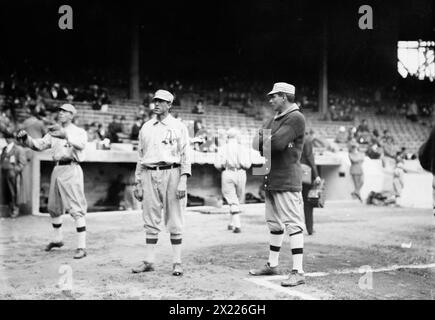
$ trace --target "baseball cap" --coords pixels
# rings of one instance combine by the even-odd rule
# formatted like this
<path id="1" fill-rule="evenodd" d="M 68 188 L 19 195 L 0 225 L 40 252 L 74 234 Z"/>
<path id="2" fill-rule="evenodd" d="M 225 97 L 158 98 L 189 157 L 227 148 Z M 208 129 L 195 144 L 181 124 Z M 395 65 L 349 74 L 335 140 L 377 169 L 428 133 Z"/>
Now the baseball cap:
<path id="1" fill-rule="evenodd" d="M 70 104 L 64 104 L 60 106 L 59 109 L 64 110 L 70 112 L 71 112 L 74 116 L 77 112 L 74 106 Z"/>
<path id="2" fill-rule="evenodd" d="M 174 97 L 169 91 L 163 90 L 157 90 L 154 95 L 153 100 L 158 99 L 159 99 L 172 103 L 174 99 Z"/>
<path id="3" fill-rule="evenodd" d="M 293 85 L 283 82 L 279 82 L 274 84 L 272 91 L 271 91 L 267 94 L 270 95 L 280 92 L 288 94 L 295 94 L 295 88 Z"/>

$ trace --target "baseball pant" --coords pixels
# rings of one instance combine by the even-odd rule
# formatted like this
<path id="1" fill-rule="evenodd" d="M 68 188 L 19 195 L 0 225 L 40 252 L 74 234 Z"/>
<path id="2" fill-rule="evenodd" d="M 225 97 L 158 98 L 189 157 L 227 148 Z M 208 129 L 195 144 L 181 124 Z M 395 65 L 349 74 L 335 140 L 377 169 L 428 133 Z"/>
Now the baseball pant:
<path id="1" fill-rule="evenodd" d="M 16 210 L 18 209 L 18 192 L 20 192 L 19 188 L 17 186 L 17 179 L 18 174 L 13 170 L 3 170 L 2 172 L 2 176 L 5 177 L 6 185 L 6 199 L 11 211 L 11 213 Z"/>
<path id="2" fill-rule="evenodd" d="M 222 194 L 230 207 L 230 212 L 235 213 L 241 211 L 239 205 L 244 202 L 246 181 L 246 171 L 242 169 L 237 170 L 225 170 L 222 172 L 221 179 Z"/>
<path id="3" fill-rule="evenodd" d="M 180 177 L 181 168 L 174 168 L 165 170 L 143 170 L 141 178 L 142 179 L 143 197 L 142 203 L 144 227 L 148 238 L 157 237 L 161 230 L 161 224 L 163 219 L 167 231 L 174 235 L 181 235 L 184 222 L 184 212 L 187 205 L 187 195 L 181 199 L 176 199 L 176 193 Z"/>
<path id="4" fill-rule="evenodd" d="M 398 178 L 394 177 L 393 180 L 393 186 L 394 194 L 396 197 L 400 197 L 401 196 L 404 185 L 402 180 Z"/>
<path id="5" fill-rule="evenodd" d="M 302 193 L 303 200 L 304 206 L 304 211 L 305 223 L 308 234 L 312 234 L 313 232 L 313 208 L 312 204 L 308 202 L 308 193 L 312 186 L 311 184 L 303 184 Z"/>
<path id="6" fill-rule="evenodd" d="M 85 216 L 87 209 L 87 204 L 84 192 L 84 183 L 83 172 L 81 166 L 75 163 L 68 165 L 55 166 L 52 173 L 49 193 L 48 206 L 48 210 L 52 218 L 58 217 L 66 213 L 69 213 L 76 220 Z"/>
<path id="7" fill-rule="evenodd" d="M 290 235 L 305 230 L 305 225 L 303 217 L 303 200 L 301 192 L 281 191 L 273 191 L 267 190 L 265 193 L 266 217 L 266 221 L 270 231 L 275 232 L 286 230 Z"/>
<path id="8" fill-rule="evenodd" d="M 364 183 L 364 175 L 360 174 L 362 175 L 353 174 L 352 177 L 352 178 L 354 185 L 355 191 L 359 196 L 362 187 Z"/>

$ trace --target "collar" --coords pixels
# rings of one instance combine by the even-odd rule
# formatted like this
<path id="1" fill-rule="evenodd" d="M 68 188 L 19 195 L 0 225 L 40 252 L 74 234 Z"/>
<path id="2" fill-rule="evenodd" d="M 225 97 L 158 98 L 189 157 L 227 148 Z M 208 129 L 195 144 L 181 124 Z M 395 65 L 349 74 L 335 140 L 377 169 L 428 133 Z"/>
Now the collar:
<path id="1" fill-rule="evenodd" d="M 299 108 L 296 103 L 293 103 L 290 108 L 283 112 L 279 114 L 277 114 L 274 116 L 274 120 L 276 120 L 295 110 L 299 110 Z"/>
<path id="2" fill-rule="evenodd" d="M 172 115 L 170 114 L 168 114 L 168 115 L 165 119 L 161 120 L 161 121 L 157 119 L 157 116 L 154 120 L 153 126 L 154 125 L 155 125 L 159 123 L 161 123 L 165 125 L 169 125 L 169 124 L 172 120 L 173 119 L 174 119 Z"/>

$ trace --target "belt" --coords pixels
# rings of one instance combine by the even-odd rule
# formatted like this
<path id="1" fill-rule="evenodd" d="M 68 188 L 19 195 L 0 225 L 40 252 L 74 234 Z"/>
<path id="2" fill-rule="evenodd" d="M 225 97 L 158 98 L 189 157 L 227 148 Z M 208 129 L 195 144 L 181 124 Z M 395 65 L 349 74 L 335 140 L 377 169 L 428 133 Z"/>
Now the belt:
<path id="1" fill-rule="evenodd" d="M 61 161 L 56 161 L 56 166 L 70 165 L 74 163 L 78 163 L 74 160 L 59 160 Z"/>
<path id="2" fill-rule="evenodd" d="M 147 166 L 145 167 L 149 170 L 165 170 L 169 169 L 176 168 L 180 167 L 180 164 L 171 164 L 173 165 L 168 165 L 152 167 Z"/>
<path id="3" fill-rule="evenodd" d="M 234 171 L 238 171 L 242 169 L 242 168 L 231 167 L 227 167 L 223 169 L 225 170 Z"/>

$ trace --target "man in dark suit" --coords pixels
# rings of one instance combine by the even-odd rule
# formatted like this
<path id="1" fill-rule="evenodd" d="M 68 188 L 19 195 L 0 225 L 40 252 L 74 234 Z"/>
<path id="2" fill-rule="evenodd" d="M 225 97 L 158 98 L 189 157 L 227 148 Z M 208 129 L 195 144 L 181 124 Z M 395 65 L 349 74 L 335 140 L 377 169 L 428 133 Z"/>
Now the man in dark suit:
<path id="1" fill-rule="evenodd" d="M 19 214 L 19 205 L 22 191 L 21 186 L 22 179 L 21 174 L 27 162 L 26 154 L 24 148 L 17 145 L 13 134 L 8 131 L 4 133 L 5 139 L 6 137 L 7 146 L 3 148 L 0 158 L 0 164 L 2 172 L 2 176 L 6 183 L 6 198 L 10 208 L 10 216 L 15 219 Z"/>
<path id="2" fill-rule="evenodd" d="M 312 204 L 308 200 L 308 193 L 311 188 L 313 184 L 318 184 L 322 181 L 318 173 L 315 161 L 313 150 L 313 145 L 311 136 L 308 134 L 306 134 L 303 148 L 300 163 L 309 166 L 311 169 L 311 175 L 312 183 L 302 183 L 302 194 L 304 205 L 304 210 L 305 222 L 308 234 L 311 235 L 314 233 L 313 224 L 313 208 Z"/>

